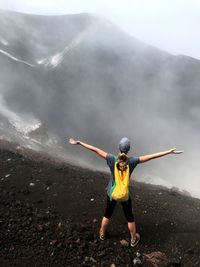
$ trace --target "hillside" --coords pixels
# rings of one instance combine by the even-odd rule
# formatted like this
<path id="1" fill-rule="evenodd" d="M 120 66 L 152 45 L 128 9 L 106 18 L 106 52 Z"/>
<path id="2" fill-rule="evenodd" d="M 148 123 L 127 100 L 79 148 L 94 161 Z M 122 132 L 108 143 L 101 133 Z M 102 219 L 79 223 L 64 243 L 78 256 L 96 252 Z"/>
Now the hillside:
<path id="1" fill-rule="evenodd" d="M 200 237 L 200 229 L 199 225 L 200 217 L 200 200 L 182 195 L 178 192 L 161 187 L 133 182 L 133 204 L 138 230 L 141 235 L 141 241 L 135 249 L 121 245 L 120 241 L 124 239 L 129 241 L 129 236 L 120 205 L 116 209 L 109 230 L 108 239 L 104 242 L 98 240 L 98 233 L 100 221 L 103 214 L 105 202 L 105 187 L 109 178 L 108 174 L 81 168 L 62 162 L 44 154 L 39 154 L 33 151 L 25 149 L 21 150 L 16 145 L 1 141 L 0 158 L 0 218 L 0 263 L 2 267 L 17 266 L 21 267 L 26 266 L 109 266 L 140 266 L 133 263 L 137 252 L 143 255 L 158 251 L 166 254 L 167 262 L 156 266 L 181 266 L 188 267 L 200 265 L 200 247 L 199 243 Z M 141 266 L 155 266 L 146 262 Z"/>

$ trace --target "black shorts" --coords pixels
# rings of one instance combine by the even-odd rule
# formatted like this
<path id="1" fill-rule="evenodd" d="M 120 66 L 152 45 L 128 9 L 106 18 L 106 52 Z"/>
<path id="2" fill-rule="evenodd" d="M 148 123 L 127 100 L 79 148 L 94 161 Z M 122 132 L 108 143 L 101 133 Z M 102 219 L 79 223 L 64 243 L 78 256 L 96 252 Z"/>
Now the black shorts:
<path id="1" fill-rule="evenodd" d="M 130 198 L 126 201 L 120 202 L 122 206 L 127 222 L 134 222 L 134 218 L 132 210 L 132 207 L 131 198 L 129 197 Z M 110 219 L 113 213 L 115 207 L 117 203 L 117 201 L 115 200 L 110 200 L 109 196 L 107 196 L 107 203 L 105 211 L 104 216 L 105 217 L 109 219 Z"/>

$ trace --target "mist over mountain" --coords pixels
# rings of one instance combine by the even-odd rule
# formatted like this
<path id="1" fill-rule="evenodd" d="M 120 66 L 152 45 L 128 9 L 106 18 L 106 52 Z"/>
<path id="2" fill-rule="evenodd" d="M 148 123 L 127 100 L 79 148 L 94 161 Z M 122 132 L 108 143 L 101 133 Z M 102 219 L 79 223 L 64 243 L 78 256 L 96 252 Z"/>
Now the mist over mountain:
<path id="1" fill-rule="evenodd" d="M 174 146 L 185 151 L 183 155 L 177 156 L 171 155 L 143 165 L 137 168 L 134 177 L 140 180 L 146 180 L 188 190 L 193 194 L 200 196 L 200 187 L 198 159 L 199 155 L 198 140 L 200 111 L 199 102 L 200 93 L 199 86 L 200 61 L 186 56 L 173 56 L 141 42 L 119 29 L 109 21 L 93 15 L 86 14 L 59 16 L 40 16 L 0 11 L 0 104 L 1 123 L 0 134 L 4 139 L 8 136 L 15 141 L 19 133 L 18 143 L 24 137 L 12 122 L 16 120 L 27 127 L 41 124 L 48 128 L 47 136 L 52 136 L 58 141 L 52 143 L 51 148 L 62 147 L 66 149 L 66 156 L 89 165 L 97 164 L 98 168 L 103 168 L 105 163 L 81 148 L 69 146 L 65 140 L 72 136 L 79 138 L 84 141 L 100 147 L 106 151 L 116 153 L 121 136 L 128 136 L 132 142 L 132 154 L 141 155 L 168 149 Z"/>

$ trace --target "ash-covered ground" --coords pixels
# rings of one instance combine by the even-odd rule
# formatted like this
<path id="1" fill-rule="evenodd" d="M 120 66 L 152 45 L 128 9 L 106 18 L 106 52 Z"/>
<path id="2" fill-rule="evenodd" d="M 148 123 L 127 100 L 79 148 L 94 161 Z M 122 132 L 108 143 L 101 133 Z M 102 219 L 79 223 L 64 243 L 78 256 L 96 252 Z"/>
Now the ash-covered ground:
<path id="1" fill-rule="evenodd" d="M 136 248 L 132 248 L 125 242 L 119 242 L 123 240 L 129 241 L 129 235 L 125 219 L 120 205 L 116 207 L 108 232 L 108 237 L 105 242 L 98 239 L 98 232 L 105 205 L 106 196 L 105 189 L 109 178 L 109 174 L 97 172 L 67 164 L 43 154 L 20 148 L 16 145 L 0 141 L 0 266 L 5 267 L 16 266 L 20 267 L 45 266 L 110 266 L 114 267 L 133 266 L 183 266 L 187 267 L 200 266 L 200 200 L 183 195 L 178 192 L 161 187 L 134 182 L 132 188 L 132 202 L 137 225 L 137 229 L 141 236 L 141 241 Z M 161 258 L 160 263 L 149 253 L 160 251 Z M 151 262 L 146 259 L 152 258 Z"/>

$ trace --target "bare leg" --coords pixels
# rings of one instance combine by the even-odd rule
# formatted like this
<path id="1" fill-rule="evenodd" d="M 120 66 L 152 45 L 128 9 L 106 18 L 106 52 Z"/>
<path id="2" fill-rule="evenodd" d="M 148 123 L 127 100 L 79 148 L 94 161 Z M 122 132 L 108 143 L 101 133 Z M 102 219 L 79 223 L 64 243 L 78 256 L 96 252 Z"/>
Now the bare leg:
<path id="1" fill-rule="evenodd" d="M 135 222 L 128 222 L 128 228 L 130 232 L 131 238 L 131 240 L 134 240 L 136 237 L 136 226 Z"/>
<path id="2" fill-rule="evenodd" d="M 136 226 L 135 222 L 128 222 L 128 228 L 130 232 L 131 237 L 131 241 L 130 243 L 131 247 L 135 247 L 138 243 L 140 240 L 140 236 L 137 232 L 136 234 Z"/>
<path id="3" fill-rule="evenodd" d="M 101 225 L 101 231 L 104 236 L 106 232 L 106 230 L 110 220 L 108 218 L 104 217 L 103 217 Z"/>

